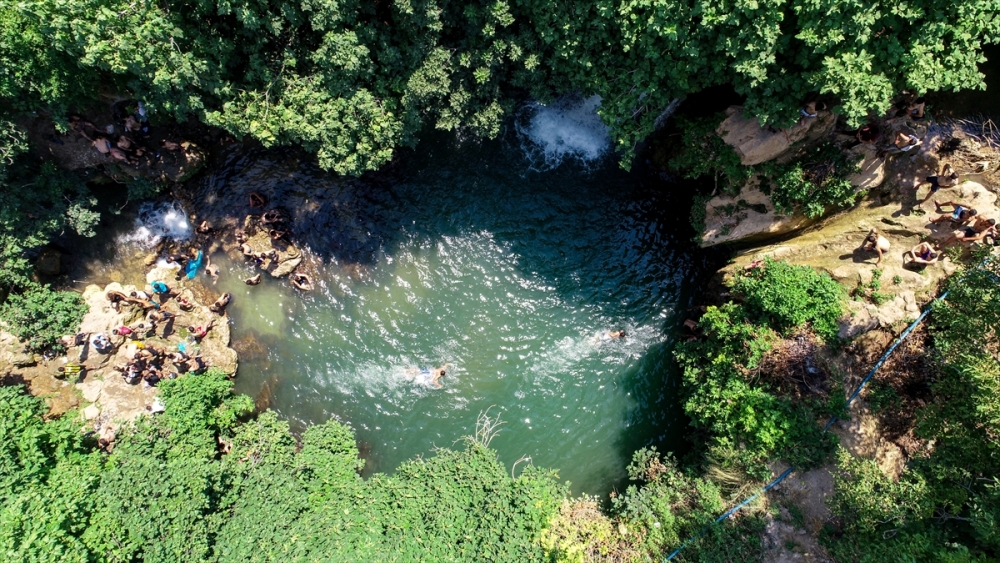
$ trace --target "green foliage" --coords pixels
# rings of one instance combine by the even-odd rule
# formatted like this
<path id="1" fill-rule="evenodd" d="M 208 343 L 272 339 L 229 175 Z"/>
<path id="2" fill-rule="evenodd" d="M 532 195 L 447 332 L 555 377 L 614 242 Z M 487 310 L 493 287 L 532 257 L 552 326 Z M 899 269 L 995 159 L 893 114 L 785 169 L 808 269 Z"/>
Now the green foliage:
<path id="1" fill-rule="evenodd" d="M 724 117 L 721 113 L 712 116 L 696 119 L 679 116 L 676 121 L 676 128 L 682 133 L 681 149 L 668 161 L 668 169 L 686 179 L 692 180 L 707 177 L 712 178 L 715 186 L 724 193 L 733 195 L 738 194 L 740 190 L 754 174 L 754 168 L 742 165 L 734 149 L 724 142 L 715 130 Z"/>
<path id="2" fill-rule="evenodd" d="M 767 163 L 759 167 L 762 176 L 761 189 L 769 196 L 777 211 L 788 214 L 798 209 L 809 218 L 821 217 L 828 207 L 843 207 L 853 205 L 862 194 L 849 182 L 848 177 L 858 170 L 857 162 L 850 161 L 847 154 L 831 143 L 827 143 L 808 149 L 789 164 Z"/>
<path id="3" fill-rule="evenodd" d="M 193 116 L 269 145 L 294 143 L 316 153 L 323 167 L 355 175 L 387 163 L 399 146 L 411 146 L 424 126 L 494 137 L 516 103 L 527 94 L 546 103 L 569 91 L 602 96 L 601 117 L 609 126 L 625 165 L 630 163 L 635 145 L 649 135 L 659 114 L 673 99 L 728 83 L 746 98 L 746 109 L 763 121 L 785 127 L 798 120 L 802 101 L 817 91 L 839 101 L 835 108 L 855 123 L 890 106 L 892 96 L 904 88 L 921 92 L 982 86 L 982 45 L 998 39 L 997 7 L 983 0 L 951 4 L 922 0 L 902 6 L 885 1 L 847 4 L 826 0 L 811 3 L 629 0 L 613 5 L 598 0 L 560 4 L 537 0 L 454 3 L 437 0 L 374 3 L 355 0 L 260 1 L 236 5 L 212 0 L 195 0 L 178 6 L 122 0 L 30 0 L 0 7 L 0 65 L 12 71 L 0 78 L 0 95 L 17 111 L 48 109 L 57 114 L 99 96 L 99 87 L 143 99 L 159 119 Z M 807 184 L 790 177 L 783 187 L 801 191 Z M 828 186 L 831 193 L 841 193 L 840 184 Z"/>
<path id="4" fill-rule="evenodd" d="M 685 412 L 691 417 L 693 426 L 707 433 L 709 437 L 708 445 L 735 452 L 735 462 L 738 468 L 757 478 L 766 478 L 771 472 L 764 464 L 770 459 L 782 458 L 799 467 L 807 467 L 821 461 L 831 449 L 831 438 L 821 432 L 815 421 L 816 417 L 805 404 L 796 404 L 756 382 L 751 374 L 770 347 L 775 336 L 771 329 L 751 322 L 743 308 L 730 303 L 718 308 L 711 307 L 698 323 L 705 336 L 702 340 L 679 345 L 674 354 L 683 372 L 683 389 L 685 397 Z"/>
<path id="5" fill-rule="evenodd" d="M 997 266 L 994 260 L 980 262 L 981 268 L 961 272 L 948 280 L 948 299 L 934 303 L 931 319 L 932 348 L 929 359 L 937 364 L 928 376 L 932 399 L 917 412 L 916 436 L 934 445 L 913 458 L 897 481 L 885 477 L 873 461 L 853 459 L 842 452 L 835 485 L 834 510 L 841 517 L 843 534 L 827 538 L 832 551 L 840 560 L 863 561 L 901 560 L 984 561 L 996 556 L 1000 545 L 996 522 L 1000 514 L 996 476 L 1000 470 L 1000 446 L 995 439 L 1000 433 L 1000 365 L 994 353 L 1000 343 L 995 327 L 1000 320 L 1000 308 L 997 303 Z M 876 386 L 869 397 L 877 405 L 890 402 L 893 398 Z"/>
<path id="6" fill-rule="evenodd" d="M 828 341 L 837 337 L 838 323 L 843 311 L 843 288 L 829 276 L 818 272 L 807 266 L 798 266 L 782 261 L 776 261 L 767 257 L 759 267 L 737 272 L 731 282 L 732 289 L 743 298 L 749 312 L 764 319 L 777 330 L 787 333 L 809 322 L 814 331 Z"/>
<path id="7" fill-rule="evenodd" d="M 556 483 L 554 473 L 529 466 L 515 479 L 487 446 L 470 440 L 462 451 L 441 450 L 430 459 L 407 462 L 392 476 L 376 475 L 366 482 L 357 475 L 361 465 L 351 429 L 334 421 L 308 429 L 299 448 L 285 423 L 269 412 L 240 424 L 253 405 L 248 397 L 231 395 L 231 381 L 211 369 L 204 375 L 189 375 L 161 384 L 164 413 L 141 418 L 120 431 L 112 454 L 105 456 L 83 439 L 72 414 L 56 421 L 43 422 L 41 401 L 14 387 L 0 387 L 0 547 L 7 559 L 21 561 L 211 561 L 354 560 L 542 561 L 544 555 L 538 539 L 568 491 Z"/>
<path id="8" fill-rule="evenodd" d="M 40 351 L 59 346 L 58 341 L 62 336 L 75 333 L 87 311 L 87 307 L 78 293 L 67 291 L 54 291 L 48 286 L 31 283 L 20 293 L 11 294 L 0 307 L 0 320 L 6 323 L 6 329 L 26 343 L 28 350 Z"/>

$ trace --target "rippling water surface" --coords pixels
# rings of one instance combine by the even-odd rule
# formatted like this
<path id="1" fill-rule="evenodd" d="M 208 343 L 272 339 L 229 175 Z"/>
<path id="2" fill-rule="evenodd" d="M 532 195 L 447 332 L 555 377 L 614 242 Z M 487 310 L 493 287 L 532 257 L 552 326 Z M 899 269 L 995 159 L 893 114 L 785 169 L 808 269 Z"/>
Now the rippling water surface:
<path id="1" fill-rule="evenodd" d="M 223 267 L 217 290 L 233 292 L 234 345 L 242 353 L 236 390 L 259 398 L 299 428 L 337 416 L 355 427 L 367 462 L 366 471 L 392 471 L 401 461 L 452 445 L 473 432 L 477 415 L 488 410 L 506 423 L 492 444 L 508 467 L 524 455 L 539 465 L 556 469 L 577 493 L 607 493 L 621 478 L 634 449 L 651 443 L 674 448 L 684 427 L 676 403 L 670 345 L 693 283 L 703 278 L 700 265 L 692 262 L 686 200 L 672 201 L 669 186 L 656 178 L 622 171 L 612 159 L 585 154 L 544 171 L 534 171 L 523 131 L 500 141 L 466 145 L 440 134 L 378 176 L 358 180 L 326 175 L 292 152 L 260 152 L 236 155 L 203 179 L 197 193 L 199 217 L 245 216 L 249 191 L 259 192 L 294 216 L 294 234 L 310 255 L 303 267 L 318 285 L 313 293 L 298 293 L 284 281 L 269 279 L 251 288 L 241 282 L 253 270 L 218 253 L 213 259 Z M 410 381 L 406 369 L 449 365 L 440 390 Z M 628 333 L 622 341 L 600 336 L 618 328 Z M 563 142 L 549 131 L 542 142 Z M 586 139 L 584 151 L 593 151 L 593 139 Z"/>

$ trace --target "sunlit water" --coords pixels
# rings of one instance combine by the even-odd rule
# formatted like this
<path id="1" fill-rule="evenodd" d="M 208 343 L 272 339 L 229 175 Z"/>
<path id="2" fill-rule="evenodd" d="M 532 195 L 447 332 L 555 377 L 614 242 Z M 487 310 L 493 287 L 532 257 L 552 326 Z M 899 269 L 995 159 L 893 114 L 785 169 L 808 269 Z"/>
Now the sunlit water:
<path id="1" fill-rule="evenodd" d="M 605 493 L 621 481 L 632 451 L 650 443 L 669 449 L 682 442 L 683 424 L 675 397 L 674 367 L 668 351 L 693 284 L 703 279 L 700 264 L 692 263 L 686 201 L 671 202 L 670 187 L 654 178 L 625 172 L 595 148 L 607 140 L 598 123 L 589 139 L 582 128 L 569 135 L 512 133 L 503 141 L 461 145 L 441 134 L 372 179 L 350 180 L 323 173 L 291 152 L 262 152 L 238 155 L 206 177 L 197 189 L 198 218 L 242 217 L 250 212 L 245 195 L 255 190 L 293 215 L 295 237 L 310 253 L 303 269 L 313 276 L 317 290 L 305 294 L 266 276 L 263 284 L 251 287 L 242 283 L 254 270 L 219 253 L 212 258 L 223 267 L 216 291 L 232 291 L 233 336 L 241 357 L 236 390 L 252 395 L 291 421 L 295 430 L 336 416 L 354 426 L 367 461 L 366 472 L 391 471 L 404 460 L 452 445 L 473 432 L 477 415 L 488 410 L 506 423 L 492 443 L 508 467 L 524 455 L 537 465 L 553 468 L 580 493 Z M 575 159 L 533 172 L 531 151 L 557 150 L 543 145 L 556 137 L 580 145 Z M 409 379 L 406 369 L 449 365 L 440 390 Z M 627 331 L 624 341 L 601 336 L 613 328 Z M 145 215 L 143 222 L 163 222 Z"/>

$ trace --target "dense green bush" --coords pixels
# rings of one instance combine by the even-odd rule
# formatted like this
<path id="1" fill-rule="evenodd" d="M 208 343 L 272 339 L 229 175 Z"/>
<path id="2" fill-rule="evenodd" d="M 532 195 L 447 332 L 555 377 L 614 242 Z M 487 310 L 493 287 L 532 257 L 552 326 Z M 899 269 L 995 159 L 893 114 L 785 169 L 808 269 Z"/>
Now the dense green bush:
<path id="1" fill-rule="evenodd" d="M 60 346 L 59 340 L 62 336 L 75 333 L 88 309 L 79 293 L 68 291 L 54 291 L 48 286 L 31 283 L 22 292 L 9 295 L 6 301 L 0 307 L 0 318 L 6 325 L 7 330 L 26 343 L 28 350 L 39 351 Z"/>
<path id="2" fill-rule="evenodd" d="M 777 330 L 786 333 L 808 323 L 816 333 L 829 340 L 836 338 L 838 331 L 838 321 L 843 313 L 844 289 L 828 275 L 818 272 L 807 266 L 797 266 L 784 261 L 776 261 L 768 257 L 757 267 L 740 271 L 734 275 L 730 284 L 733 290 L 742 297 L 749 313 L 766 321 Z"/>
<path id="3" fill-rule="evenodd" d="M 702 340 L 679 344 L 674 355 L 683 371 L 684 407 L 694 426 L 707 436 L 707 446 L 734 451 L 737 468 L 757 478 L 765 478 L 771 473 L 765 463 L 774 458 L 783 459 L 801 468 L 817 464 L 829 453 L 833 441 L 830 436 L 822 433 L 816 422 L 816 415 L 807 404 L 796 404 L 759 382 L 753 374 L 763 356 L 771 347 L 771 342 L 777 337 L 768 326 L 751 322 L 741 306 L 730 303 L 717 308 L 711 306 L 698 323 L 705 336 Z"/>
<path id="4" fill-rule="evenodd" d="M 827 143 L 808 149 L 786 165 L 772 162 L 757 167 L 762 179 L 760 186 L 762 191 L 769 196 L 778 212 L 788 214 L 798 210 L 810 218 L 821 217 L 829 207 L 842 207 L 853 205 L 862 194 L 847 178 L 858 170 L 857 163 L 850 160 L 847 154 L 831 143 Z"/>
<path id="5" fill-rule="evenodd" d="M 675 98 L 727 83 L 745 98 L 748 113 L 781 127 L 797 122 L 802 101 L 818 92 L 840 101 L 834 108 L 856 123 L 888 109 L 896 92 L 983 87 L 979 69 L 983 44 L 997 41 L 998 7 L 984 0 L 955 3 L 915 0 L 902 8 L 888 0 L 860 3 L 820 0 L 811 3 L 635 0 L 613 6 L 593 0 L 554 4 L 543 0 L 367 2 L 356 0 L 267 1 L 239 4 L 209 0 L 169 4 L 126 0 L 29 0 L 0 6 L 0 66 L 10 71 L 0 76 L 0 97 L 15 111 L 50 109 L 61 117 L 67 108 L 99 97 L 104 91 L 127 92 L 147 102 L 155 117 L 185 119 L 190 115 L 265 144 L 298 144 L 317 154 L 321 166 L 356 175 L 387 163 L 399 146 L 411 146 L 424 126 L 496 137 L 503 119 L 526 94 L 545 102 L 570 91 L 603 97 L 601 112 L 627 165 L 636 144 L 649 135 L 659 114 Z"/>
<path id="6" fill-rule="evenodd" d="M 351 429 L 334 421 L 308 429 L 299 445 L 290 435 L 288 425 L 269 412 L 240 424 L 253 405 L 248 397 L 231 395 L 231 381 L 214 370 L 162 383 L 163 414 L 141 418 L 121 431 L 111 455 L 103 455 L 78 430 L 72 414 L 56 421 L 43 422 L 41 401 L 14 387 L 0 387 L 0 546 L 6 561 L 217 561 L 356 560 L 541 561 L 545 557 L 538 539 L 568 491 L 556 483 L 554 473 L 529 466 L 515 479 L 485 444 L 471 440 L 459 451 L 442 450 L 430 458 L 407 462 L 393 476 L 377 475 L 364 482 L 357 473 L 361 465 Z"/>

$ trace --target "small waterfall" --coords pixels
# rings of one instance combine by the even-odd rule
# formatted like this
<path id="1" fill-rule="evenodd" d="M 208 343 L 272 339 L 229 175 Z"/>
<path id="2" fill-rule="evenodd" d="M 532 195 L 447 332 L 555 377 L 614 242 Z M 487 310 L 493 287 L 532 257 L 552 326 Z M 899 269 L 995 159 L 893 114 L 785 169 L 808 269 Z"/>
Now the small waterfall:
<path id="1" fill-rule="evenodd" d="M 586 98 L 567 96 L 548 106 L 536 103 L 529 104 L 519 114 L 516 125 L 522 148 L 532 163 L 532 169 L 548 170 L 557 167 L 567 159 L 574 159 L 584 164 L 594 162 L 606 153 L 610 145 L 609 129 L 596 113 L 602 99 L 597 95 Z"/>
<path id="2" fill-rule="evenodd" d="M 189 238 L 192 232 L 192 228 L 187 218 L 187 213 L 179 203 L 175 201 L 156 203 L 149 202 L 142 204 L 135 222 L 135 229 L 119 238 L 119 242 L 137 244 L 144 247 L 152 247 L 159 243 L 163 238 L 170 238 L 176 240 L 185 240 Z"/>

